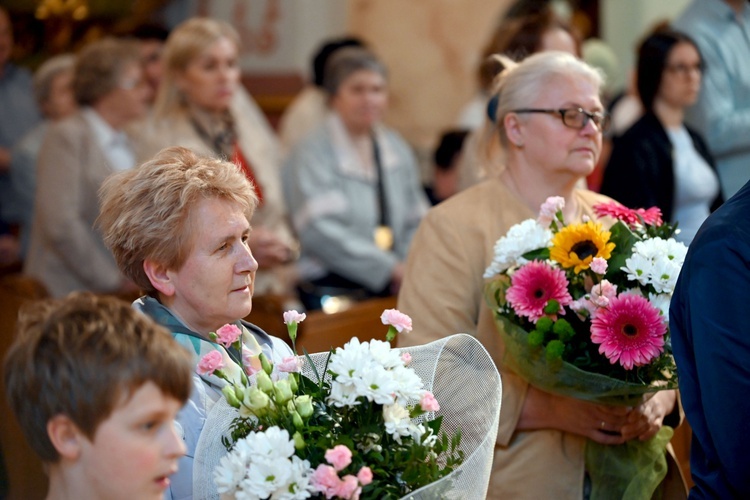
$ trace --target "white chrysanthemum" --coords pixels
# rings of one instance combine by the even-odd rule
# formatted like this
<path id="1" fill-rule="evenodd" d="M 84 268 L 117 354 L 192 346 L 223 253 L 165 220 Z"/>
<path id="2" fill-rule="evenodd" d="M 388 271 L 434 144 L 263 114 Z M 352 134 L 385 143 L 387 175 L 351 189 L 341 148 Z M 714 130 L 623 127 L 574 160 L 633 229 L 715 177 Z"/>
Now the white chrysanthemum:
<path id="1" fill-rule="evenodd" d="M 633 247 L 633 254 L 627 260 L 622 270 L 626 272 L 629 280 L 636 281 L 644 286 L 653 285 L 655 292 L 671 294 L 678 278 L 687 250 L 684 244 L 676 241 L 672 238 L 665 240 L 658 238 L 637 242 Z"/>
<path id="2" fill-rule="evenodd" d="M 392 435 L 397 442 L 401 444 L 401 437 L 411 436 L 413 431 L 414 424 L 411 423 L 408 410 L 404 407 L 398 404 L 394 404 L 392 405 L 387 405 L 383 407 L 383 415 L 386 431 L 388 434 Z"/>
<path id="3" fill-rule="evenodd" d="M 627 274 L 628 281 L 636 281 L 645 286 L 649 284 L 651 274 L 653 266 L 653 261 L 649 258 L 634 252 L 630 258 L 626 259 L 625 266 L 620 269 Z"/>
<path id="4" fill-rule="evenodd" d="M 414 400 L 419 400 L 424 392 L 423 387 L 423 382 L 413 369 L 402 366 L 398 366 L 391 372 L 394 381 L 396 402 L 402 405 L 405 405 Z"/>
<path id="5" fill-rule="evenodd" d="M 247 443 L 250 447 L 253 453 L 252 460 L 271 460 L 279 458 L 287 458 L 293 455 L 295 450 L 293 441 L 290 438 L 288 431 L 275 426 L 273 426 L 262 432 L 251 432 L 248 436 Z"/>
<path id="6" fill-rule="evenodd" d="M 247 478 L 242 484 L 244 491 L 251 491 L 263 498 L 267 498 L 275 491 L 288 486 L 291 478 L 291 472 L 290 461 L 286 458 L 274 458 L 265 460 L 254 460 L 248 469 Z"/>
<path id="7" fill-rule="evenodd" d="M 678 265 L 681 266 L 684 262 L 687 252 L 687 246 L 684 245 L 684 243 L 676 241 L 674 238 L 669 238 L 666 242 L 666 247 L 665 254 L 666 258 Z"/>
<path id="8" fill-rule="evenodd" d="M 392 404 L 394 400 L 393 394 L 396 388 L 395 382 L 391 373 L 381 366 L 373 363 L 359 372 L 359 376 L 354 383 L 358 397 L 364 397 L 370 401 L 374 401 L 379 404 Z"/>
<path id="9" fill-rule="evenodd" d="M 353 406 L 360 404 L 357 400 L 358 392 L 354 382 L 346 384 L 340 383 L 335 380 L 331 382 L 331 390 L 327 400 L 331 404 L 337 407 Z"/>
<path id="10" fill-rule="evenodd" d="M 654 306 L 661 311 L 662 316 L 665 322 L 669 323 L 669 311 L 671 299 L 671 295 L 661 293 L 663 294 L 649 294 L 648 301 Z"/>
<path id="11" fill-rule="evenodd" d="M 403 361 L 401 359 L 400 354 L 392 349 L 390 343 L 378 340 L 370 341 L 369 349 L 372 359 L 387 369 L 398 367 L 403 365 Z"/>
<path id="12" fill-rule="evenodd" d="M 310 482 L 310 477 L 313 471 L 310 467 L 310 463 L 306 460 L 303 460 L 296 456 L 291 457 L 291 465 L 290 469 L 291 475 L 291 479 L 289 484 L 275 491 L 271 496 L 271 500 L 301 500 L 309 498 L 314 490 Z"/>
<path id="13" fill-rule="evenodd" d="M 241 453 L 236 453 L 235 450 L 222 457 L 214 472 L 214 481 L 217 487 L 217 493 L 233 493 L 246 477 L 249 460 Z"/>
<path id="14" fill-rule="evenodd" d="M 650 281 L 657 293 L 672 293 L 676 284 L 681 268 L 681 264 L 675 262 L 670 260 L 663 259 L 656 262 L 652 270 L 651 280 Z"/>
<path id="15" fill-rule="evenodd" d="M 511 227 L 507 234 L 496 242 L 494 249 L 494 256 L 491 264 L 484 273 L 484 278 L 490 278 L 512 267 L 529 262 L 521 256 L 532 250 L 548 247 L 553 236 L 552 231 L 542 226 L 535 219 L 528 219 Z"/>
<path id="16" fill-rule="evenodd" d="M 331 356 L 328 367 L 329 371 L 335 374 L 338 381 L 345 384 L 352 383 L 358 376 L 358 371 L 365 368 L 374 362 L 367 342 L 362 343 L 355 337 L 342 348 L 338 348 Z"/>

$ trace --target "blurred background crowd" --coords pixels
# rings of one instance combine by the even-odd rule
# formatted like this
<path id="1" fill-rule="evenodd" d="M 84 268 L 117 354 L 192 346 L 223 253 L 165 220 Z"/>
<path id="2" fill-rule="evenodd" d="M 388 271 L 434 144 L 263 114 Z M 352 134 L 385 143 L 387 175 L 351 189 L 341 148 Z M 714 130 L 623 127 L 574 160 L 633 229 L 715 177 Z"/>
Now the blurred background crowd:
<path id="1" fill-rule="evenodd" d="M 745 0 L 461 0 L 330 0 L 307 2 L 300 0 L 3 0 L 0 4 L 0 273 L 33 276 L 50 295 L 62 296 L 77 289 L 137 298 L 139 288 L 120 273 L 96 226 L 99 188 L 110 174 L 136 167 L 167 146 L 186 146 L 199 153 L 232 159 L 255 185 L 260 206 L 253 217 L 250 247 L 260 266 L 254 288 L 256 307 L 338 310 L 351 301 L 399 294 L 411 237 L 430 207 L 502 170 L 505 150 L 493 120 L 493 88 L 502 64 L 489 56 L 502 53 L 518 62 L 537 51 L 566 51 L 599 69 L 604 76 L 601 101 L 609 115 L 597 167 L 579 183 L 632 207 L 659 206 L 667 220 L 680 222 L 680 237 L 687 244 L 709 213 L 750 179 L 750 7 Z"/>

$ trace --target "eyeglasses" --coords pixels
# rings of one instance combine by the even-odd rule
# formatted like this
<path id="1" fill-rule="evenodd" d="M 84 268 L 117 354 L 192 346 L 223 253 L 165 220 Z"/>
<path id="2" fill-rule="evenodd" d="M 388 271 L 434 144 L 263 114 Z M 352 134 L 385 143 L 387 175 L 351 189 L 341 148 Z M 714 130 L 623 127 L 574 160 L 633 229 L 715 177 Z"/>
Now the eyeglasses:
<path id="1" fill-rule="evenodd" d="M 680 63 L 672 65 L 668 65 L 665 69 L 670 72 L 679 74 L 680 76 L 684 78 L 689 76 L 691 72 L 695 72 L 702 76 L 705 69 L 703 62 L 699 62 L 691 65 Z"/>
<path id="2" fill-rule="evenodd" d="M 543 109 L 525 108 L 521 109 L 513 110 L 514 113 L 540 113 L 556 115 L 560 116 L 564 125 L 570 128 L 580 130 L 584 128 L 588 123 L 591 120 L 601 132 L 605 132 L 609 129 L 610 123 L 610 117 L 608 113 L 600 112 L 590 112 L 581 108 L 551 109 Z"/>

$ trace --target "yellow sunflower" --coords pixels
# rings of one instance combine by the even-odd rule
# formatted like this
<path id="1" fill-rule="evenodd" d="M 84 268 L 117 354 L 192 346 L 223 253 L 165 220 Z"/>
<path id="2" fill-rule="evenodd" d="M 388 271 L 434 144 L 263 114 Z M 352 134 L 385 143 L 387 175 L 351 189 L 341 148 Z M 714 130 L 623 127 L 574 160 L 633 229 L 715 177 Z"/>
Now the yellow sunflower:
<path id="1" fill-rule="evenodd" d="M 565 268 L 575 267 L 574 272 L 577 274 L 588 268 L 595 257 L 609 259 L 612 251 L 615 247 L 614 243 L 609 242 L 611 232 L 602 230 L 601 223 L 588 222 L 566 226 L 556 233 L 552 240 L 553 246 L 550 252 L 550 257 L 561 264 Z"/>

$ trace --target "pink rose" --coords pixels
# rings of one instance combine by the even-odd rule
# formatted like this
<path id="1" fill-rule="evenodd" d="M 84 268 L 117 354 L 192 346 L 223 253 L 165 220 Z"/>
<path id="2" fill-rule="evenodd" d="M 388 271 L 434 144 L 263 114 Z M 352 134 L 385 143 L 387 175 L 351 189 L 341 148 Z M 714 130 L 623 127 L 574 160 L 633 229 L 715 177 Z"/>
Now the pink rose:
<path id="1" fill-rule="evenodd" d="M 228 348 L 237 341 L 240 337 L 242 333 L 239 327 L 233 324 L 225 324 L 216 331 L 217 341 L 220 344 Z"/>
<path id="2" fill-rule="evenodd" d="M 607 307 L 611 299 L 617 295 L 617 286 L 605 279 L 598 284 L 593 286 L 590 293 L 590 299 L 593 304 L 599 307 Z"/>
<path id="3" fill-rule="evenodd" d="M 406 352 L 405 352 L 401 354 L 401 359 L 405 366 L 409 365 L 411 362 L 412 361 L 412 357 L 410 353 Z"/>
<path id="4" fill-rule="evenodd" d="M 356 477 L 352 475 L 346 475 L 340 482 L 335 491 L 335 495 L 341 498 L 352 500 L 359 498 L 359 494 L 361 490 L 359 483 Z"/>
<path id="5" fill-rule="evenodd" d="M 357 474 L 357 478 L 361 485 L 365 486 L 371 483 L 373 478 L 373 474 L 370 468 L 364 465 Z"/>
<path id="6" fill-rule="evenodd" d="M 331 498 L 335 495 L 341 481 L 338 476 L 336 470 L 332 467 L 321 463 L 311 475 L 311 482 L 314 488 L 319 492 L 326 494 L 326 498 Z"/>
<path id="7" fill-rule="evenodd" d="M 569 308 L 574 311 L 582 317 L 585 316 L 584 312 L 588 312 L 589 316 L 593 316 L 598 308 L 585 296 L 570 303 Z"/>
<path id="8" fill-rule="evenodd" d="M 608 266 L 606 259 L 599 257 L 595 257 L 590 265 L 591 270 L 597 274 L 602 275 L 606 273 Z"/>
<path id="9" fill-rule="evenodd" d="M 277 370 L 280 372 L 288 372 L 286 373 L 295 372 L 300 372 L 302 363 L 301 359 L 296 356 L 290 356 L 288 357 L 284 357 L 281 362 L 276 365 Z"/>
<path id="10" fill-rule="evenodd" d="M 429 391 L 425 391 L 420 401 L 420 406 L 423 411 L 438 411 L 440 408 L 439 404 L 432 393 Z"/>
<path id="11" fill-rule="evenodd" d="M 542 205 L 540 209 L 540 213 L 538 219 L 539 224 L 545 227 L 548 227 L 554 219 L 557 212 L 562 210 L 564 208 L 565 202 L 564 198 L 557 196 L 548 197 Z"/>
<path id="12" fill-rule="evenodd" d="M 288 325 L 300 323 L 306 319 L 306 313 L 300 313 L 295 310 L 284 311 L 283 315 L 284 323 Z"/>
<path id="13" fill-rule="evenodd" d="M 409 333 L 412 329 L 412 319 L 408 316 L 395 309 L 386 309 L 382 314 L 380 318 L 383 324 L 392 326 L 400 333 Z"/>
<path id="14" fill-rule="evenodd" d="M 336 471 L 340 471 L 346 467 L 351 463 L 352 453 L 350 449 L 344 445 L 338 445 L 333 448 L 326 451 L 325 456 L 326 461 L 334 467 Z"/>
<path id="15" fill-rule="evenodd" d="M 213 350 L 202 357 L 199 362 L 196 371 L 199 375 L 213 374 L 213 372 L 222 368 L 223 366 L 223 359 L 222 355 L 219 351 Z"/>

